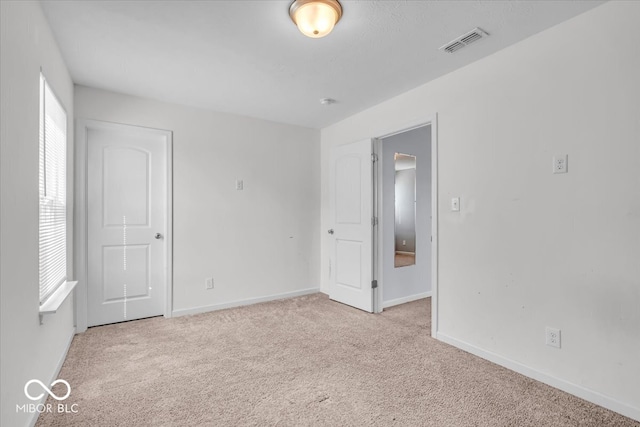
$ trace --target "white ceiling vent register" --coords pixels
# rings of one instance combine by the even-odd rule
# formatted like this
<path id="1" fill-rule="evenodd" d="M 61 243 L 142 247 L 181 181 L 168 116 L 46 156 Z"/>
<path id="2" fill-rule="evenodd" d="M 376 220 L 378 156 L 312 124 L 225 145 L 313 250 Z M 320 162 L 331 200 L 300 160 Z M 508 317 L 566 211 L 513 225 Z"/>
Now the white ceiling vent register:
<path id="1" fill-rule="evenodd" d="M 475 28 L 469 32 L 464 34 L 460 36 L 448 43 L 438 49 L 446 52 L 452 53 L 463 48 L 464 47 L 485 37 L 489 36 L 489 34 L 483 30 L 479 28 Z"/>

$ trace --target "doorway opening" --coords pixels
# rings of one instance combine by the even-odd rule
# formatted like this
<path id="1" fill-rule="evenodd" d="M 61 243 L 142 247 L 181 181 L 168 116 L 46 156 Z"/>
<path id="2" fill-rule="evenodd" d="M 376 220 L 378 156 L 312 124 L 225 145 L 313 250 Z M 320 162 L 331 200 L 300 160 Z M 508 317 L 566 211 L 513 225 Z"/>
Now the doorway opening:
<path id="1" fill-rule="evenodd" d="M 381 226 L 383 230 L 380 242 L 382 255 L 382 278 L 384 285 L 382 292 L 382 306 L 385 308 L 431 296 L 431 282 L 430 278 L 431 262 L 431 131 L 430 126 L 424 126 L 386 137 L 381 139 L 381 186 L 383 201 Z"/>
<path id="2" fill-rule="evenodd" d="M 378 158 L 377 171 L 377 204 L 378 228 L 376 232 L 375 269 L 378 285 L 375 311 L 380 312 L 385 308 L 425 298 L 431 297 L 432 315 L 432 336 L 437 330 L 437 163 L 436 124 L 435 119 L 396 130 L 375 139 L 374 147 Z"/>

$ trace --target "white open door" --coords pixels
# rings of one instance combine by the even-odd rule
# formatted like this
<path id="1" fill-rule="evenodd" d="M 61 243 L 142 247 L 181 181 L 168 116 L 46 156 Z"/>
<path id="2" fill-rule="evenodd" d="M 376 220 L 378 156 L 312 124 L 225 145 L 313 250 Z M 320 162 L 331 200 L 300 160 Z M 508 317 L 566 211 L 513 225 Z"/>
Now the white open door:
<path id="1" fill-rule="evenodd" d="M 329 231 L 331 242 L 331 280 L 330 299 L 370 312 L 373 312 L 373 291 L 372 287 L 373 257 L 373 190 L 372 145 L 371 139 L 335 147 L 331 150 L 330 167 L 330 227 Z"/>

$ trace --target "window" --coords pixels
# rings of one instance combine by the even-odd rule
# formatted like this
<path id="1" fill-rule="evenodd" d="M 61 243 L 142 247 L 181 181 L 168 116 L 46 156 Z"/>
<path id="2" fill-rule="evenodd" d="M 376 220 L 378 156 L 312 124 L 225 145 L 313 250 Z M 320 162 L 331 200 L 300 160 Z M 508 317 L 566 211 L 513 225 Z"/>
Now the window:
<path id="1" fill-rule="evenodd" d="M 67 262 L 66 197 L 66 163 L 67 141 L 67 116 L 62 106 L 41 74 L 40 79 L 40 124 L 39 147 L 39 296 L 41 305 L 66 279 Z"/>

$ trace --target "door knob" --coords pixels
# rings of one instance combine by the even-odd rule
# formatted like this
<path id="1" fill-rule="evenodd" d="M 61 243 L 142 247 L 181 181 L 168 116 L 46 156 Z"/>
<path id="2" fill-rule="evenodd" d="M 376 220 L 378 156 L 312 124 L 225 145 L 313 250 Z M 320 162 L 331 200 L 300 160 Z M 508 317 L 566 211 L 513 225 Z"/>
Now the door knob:
<path id="1" fill-rule="evenodd" d="M 329 234 L 333 235 L 334 234 L 334 230 L 333 229 L 329 229 L 328 231 L 328 235 Z"/>
<path id="2" fill-rule="evenodd" d="M 162 238 L 162 234 L 160 233 L 156 233 L 154 237 L 156 238 L 154 239 L 160 239 Z"/>

